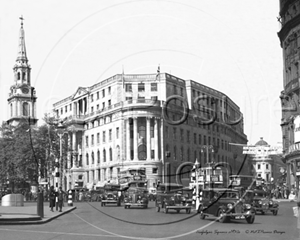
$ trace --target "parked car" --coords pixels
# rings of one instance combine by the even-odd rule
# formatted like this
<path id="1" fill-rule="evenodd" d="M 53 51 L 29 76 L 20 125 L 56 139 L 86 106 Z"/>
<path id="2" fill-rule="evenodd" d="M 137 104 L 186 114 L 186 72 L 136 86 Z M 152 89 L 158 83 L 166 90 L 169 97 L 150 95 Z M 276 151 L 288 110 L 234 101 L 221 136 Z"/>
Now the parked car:
<path id="1" fill-rule="evenodd" d="M 219 222 L 223 223 L 230 220 L 246 220 L 250 224 L 254 223 L 255 217 L 255 210 L 251 204 L 246 202 L 245 200 L 241 198 L 239 191 L 233 189 L 219 188 L 220 189 L 214 188 L 210 188 L 202 190 L 202 198 L 198 210 L 199 215 L 201 220 L 206 218 L 204 217 L 217 217 Z"/>
<path id="2" fill-rule="evenodd" d="M 264 214 L 270 211 L 271 213 L 272 211 L 273 215 L 277 215 L 278 214 L 279 206 L 278 202 L 271 199 L 270 195 L 267 192 L 263 190 L 254 190 L 253 206 L 254 206 L 256 212 L 261 212 L 259 213 Z"/>
<path id="3" fill-rule="evenodd" d="M 178 214 L 181 210 L 185 210 L 188 215 L 191 211 L 192 205 L 192 198 L 191 194 L 192 190 L 186 189 L 181 185 L 177 184 L 160 184 L 157 188 L 156 205 L 156 209 L 158 213 L 162 209 L 164 213 L 168 213 L 170 209 L 171 210 L 175 210 Z M 191 193 L 189 195 L 187 191 Z"/>
<path id="4" fill-rule="evenodd" d="M 127 209 L 131 207 L 138 207 L 147 208 L 149 200 L 148 199 L 148 192 L 146 188 L 142 187 L 131 187 L 127 189 L 124 194 L 124 208 Z"/>

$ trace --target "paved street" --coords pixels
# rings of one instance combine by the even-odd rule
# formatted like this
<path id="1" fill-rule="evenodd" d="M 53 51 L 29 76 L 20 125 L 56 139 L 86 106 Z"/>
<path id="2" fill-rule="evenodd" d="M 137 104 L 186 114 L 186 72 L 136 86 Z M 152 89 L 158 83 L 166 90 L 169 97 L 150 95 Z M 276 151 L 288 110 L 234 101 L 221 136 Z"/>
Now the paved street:
<path id="1" fill-rule="evenodd" d="M 188 214 L 182 211 L 180 214 L 173 212 L 166 214 L 161 212 L 157 213 L 153 202 L 150 203 L 148 209 L 124 209 L 124 207 L 108 206 L 102 208 L 98 202 L 89 203 L 85 202 L 79 203 L 75 202 L 76 209 L 69 213 L 61 216 L 45 224 L 37 225 L 12 225 L 0 226 L 0 239 L 16 239 L 20 240 L 35 239 L 44 240 L 48 239 L 79 240 L 86 239 L 90 240 L 99 239 L 204 239 L 212 240 L 225 239 L 236 240 L 241 239 L 245 240 L 256 239 L 283 239 L 292 240 L 297 238 L 296 218 L 293 217 L 292 208 L 296 203 L 284 202 L 280 203 L 280 209 L 278 215 L 274 216 L 270 213 L 263 215 L 257 215 L 254 224 L 247 224 L 246 221 L 238 221 L 222 224 L 211 219 L 200 220 L 198 215 L 194 213 Z"/>

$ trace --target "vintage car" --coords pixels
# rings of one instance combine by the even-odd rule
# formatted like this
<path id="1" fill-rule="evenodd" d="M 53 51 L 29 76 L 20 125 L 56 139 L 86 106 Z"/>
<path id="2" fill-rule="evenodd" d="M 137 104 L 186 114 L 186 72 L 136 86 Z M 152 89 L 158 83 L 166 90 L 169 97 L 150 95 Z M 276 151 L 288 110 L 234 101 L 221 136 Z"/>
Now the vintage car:
<path id="1" fill-rule="evenodd" d="M 162 184 L 157 187 L 156 204 L 156 209 L 158 213 L 162 209 L 164 213 L 168 213 L 169 210 L 175 210 L 178 214 L 181 210 L 185 210 L 188 215 L 191 211 L 192 205 L 192 191 L 193 190 L 184 188 L 182 185 L 176 184 Z"/>
<path id="2" fill-rule="evenodd" d="M 269 211 L 273 213 L 273 215 L 277 215 L 279 209 L 279 205 L 277 201 L 272 200 L 267 192 L 263 190 L 254 190 L 253 205 L 255 209 L 256 213 L 259 212 L 262 214 L 264 214 L 268 212 Z"/>
<path id="3" fill-rule="evenodd" d="M 147 188 L 143 187 L 131 187 L 127 189 L 124 194 L 124 207 L 125 209 L 129 209 L 131 207 L 138 207 L 147 208 L 148 206 L 148 193 Z"/>
<path id="4" fill-rule="evenodd" d="M 122 193 L 119 185 L 110 184 L 106 184 L 104 187 L 104 192 L 101 196 L 101 206 L 104 206 L 108 204 L 116 204 L 117 206 L 121 206 L 121 199 Z"/>
<path id="5" fill-rule="evenodd" d="M 233 189 L 221 188 L 211 188 L 202 190 L 201 195 L 200 204 L 198 210 L 199 215 L 201 219 L 205 219 L 206 216 L 210 216 L 217 217 L 218 221 L 222 223 L 231 220 L 246 220 L 250 224 L 254 223 L 255 217 L 255 210 L 250 204 L 245 202 L 241 197 L 239 191 Z"/>

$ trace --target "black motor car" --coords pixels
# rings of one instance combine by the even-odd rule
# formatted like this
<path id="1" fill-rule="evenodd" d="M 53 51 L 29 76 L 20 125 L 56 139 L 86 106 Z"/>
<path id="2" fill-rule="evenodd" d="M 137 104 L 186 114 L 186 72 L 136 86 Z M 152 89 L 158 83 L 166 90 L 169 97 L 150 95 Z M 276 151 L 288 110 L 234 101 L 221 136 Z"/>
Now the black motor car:
<path id="1" fill-rule="evenodd" d="M 202 199 L 200 200 L 200 204 L 198 210 L 199 216 L 200 214 L 200 219 L 205 219 L 205 217 L 217 217 L 218 221 L 222 223 L 231 220 L 246 220 L 250 224 L 254 223 L 255 217 L 255 209 L 241 197 L 239 191 L 231 189 L 221 188 L 220 189 L 214 188 L 202 190 Z"/>
<path id="2" fill-rule="evenodd" d="M 254 190 L 253 193 L 254 193 L 253 204 L 254 207 L 256 212 L 261 212 L 259 213 L 264 214 L 270 211 L 271 213 L 272 211 L 273 215 L 277 215 L 279 209 L 279 205 L 277 201 L 272 200 L 270 196 L 266 191 L 262 190 Z"/>

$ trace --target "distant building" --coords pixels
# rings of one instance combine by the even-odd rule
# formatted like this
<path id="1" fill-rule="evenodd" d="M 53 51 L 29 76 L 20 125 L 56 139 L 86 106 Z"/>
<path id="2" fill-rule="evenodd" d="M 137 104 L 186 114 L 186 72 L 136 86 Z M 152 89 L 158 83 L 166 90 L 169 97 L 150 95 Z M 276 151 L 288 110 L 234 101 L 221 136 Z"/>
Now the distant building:
<path id="1" fill-rule="evenodd" d="M 290 188 L 293 184 L 299 188 L 300 174 L 300 138 L 299 134 L 300 126 L 299 92 L 300 88 L 299 81 L 300 72 L 299 65 L 300 60 L 299 56 L 300 38 L 300 2 L 295 0 L 280 0 L 280 10 L 278 19 L 281 24 L 281 28 L 278 35 L 282 49 L 283 57 L 283 83 L 284 89 L 281 93 L 280 97 L 282 105 L 282 117 L 281 121 L 283 145 L 283 152 L 284 150 L 283 160 L 287 165 L 287 184 Z"/>
<path id="2" fill-rule="evenodd" d="M 120 170 L 132 167 L 145 167 L 149 188 L 154 187 L 157 181 L 166 182 L 166 173 L 171 174 L 171 181 L 175 182 L 178 167 L 187 162 L 194 163 L 196 158 L 203 166 L 206 161 L 227 162 L 237 171 L 241 165 L 243 158 L 241 148 L 228 144 L 232 142 L 246 144 L 247 140 L 244 130 L 242 115 L 237 105 L 223 93 L 191 80 L 184 80 L 166 73 L 156 74 L 118 74 L 89 87 L 79 87 L 74 94 L 54 104 L 54 111 L 57 117 L 66 120 L 69 148 L 63 181 L 63 188 L 70 188 L 79 186 L 91 188 L 109 181 L 116 183 Z M 207 153 L 200 150 L 202 145 L 213 145 L 215 151 Z M 210 124 L 205 125 L 199 124 L 200 118 L 212 120 Z M 189 179 L 190 170 L 182 172 L 182 178 Z M 215 119 L 211 119 L 215 111 Z M 243 171 L 247 171 L 248 167 L 244 167 Z"/>
<path id="3" fill-rule="evenodd" d="M 13 68 L 14 78 L 14 84 L 10 88 L 8 100 L 8 118 L 7 123 L 15 126 L 22 121 L 26 120 L 31 125 L 36 125 L 38 120 L 36 117 L 36 93 L 35 88 L 31 86 L 31 68 L 28 61 L 25 43 L 25 34 L 23 26 L 23 19 L 24 18 L 20 17 L 21 21 L 21 25 L 19 37 L 19 42 L 18 53 L 17 57 L 16 62 Z"/>

